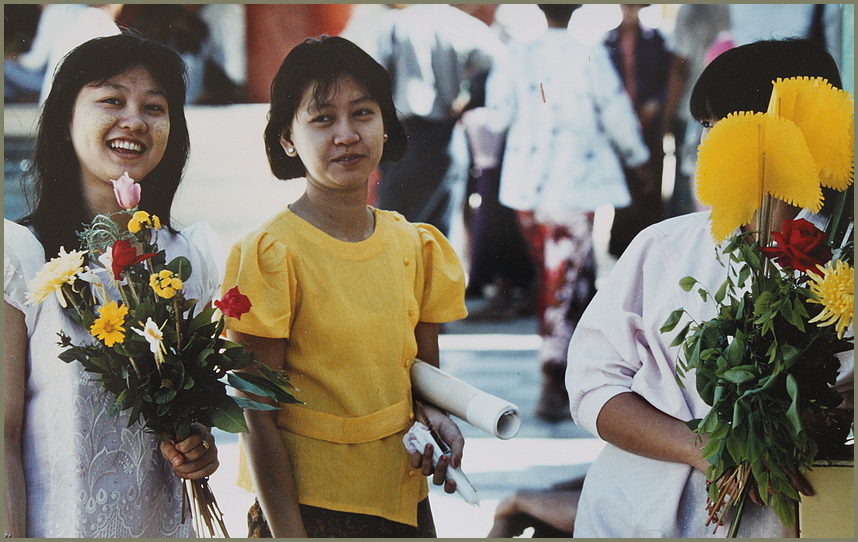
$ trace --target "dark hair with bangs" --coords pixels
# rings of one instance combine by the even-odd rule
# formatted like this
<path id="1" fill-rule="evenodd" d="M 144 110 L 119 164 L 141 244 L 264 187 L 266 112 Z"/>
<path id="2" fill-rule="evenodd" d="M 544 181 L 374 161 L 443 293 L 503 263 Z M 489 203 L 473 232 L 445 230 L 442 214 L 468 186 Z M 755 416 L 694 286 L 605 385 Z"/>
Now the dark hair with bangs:
<path id="1" fill-rule="evenodd" d="M 339 37 L 322 36 L 318 38 L 309 38 L 297 46 L 286 56 L 272 82 L 271 89 L 271 103 L 264 135 L 265 145 L 272 173 L 279 179 L 289 179 L 304 176 L 307 172 L 299 157 L 289 157 L 282 148 L 280 140 L 284 133 L 288 135 L 298 107 L 306 89 L 313 85 L 313 96 L 316 101 L 323 102 L 335 88 L 339 78 L 349 76 L 359 83 L 380 106 L 385 132 L 389 136 L 380 161 L 397 161 L 404 155 L 407 145 L 405 132 L 397 117 L 393 101 L 391 80 L 387 71 L 369 55 L 349 40 Z"/>
<path id="2" fill-rule="evenodd" d="M 755 42 L 728 50 L 718 56 L 704 69 L 693 89 L 689 105 L 692 116 L 699 121 L 722 119 L 732 112 L 741 111 L 765 112 L 768 107 L 773 81 L 797 76 L 822 77 L 837 88 L 842 88 L 841 78 L 835 62 L 829 53 L 816 42 L 803 39 L 786 39 Z"/>
<path id="3" fill-rule="evenodd" d="M 51 90 L 43 105 L 38 128 L 33 163 L 27 175 L 34 184 L 28 190 L 28 201 L 35 202 L 35 210 L 21 222 L 33 227 L 48 256 L 53 257 L 62 245 L 69 249 L 79 245 L 75 232 L 89 221 L 80 181 L 81 167 L 70 138 L 70 127 L 75 103 L 80 92 L 85 86 L 97 84 L 137 67 L 144 67 L 159 86 L 164 90 L 169 110 L 170 130 L 165 153 L 159 164 L 143 179 L 135 179 L 142 187 L 140 207 L 158 216 L 166 227 L 171 227 L 170 212 L 175 193 L 180 183 L 190 148 L 188 129 L 184 111 L 186 88 L 184 62 L 176 52 L 166 46 L 152 40 L 127 33 L 118 35 L 93 39 L 77 47 L 64 58 L 55 76 Z"/>

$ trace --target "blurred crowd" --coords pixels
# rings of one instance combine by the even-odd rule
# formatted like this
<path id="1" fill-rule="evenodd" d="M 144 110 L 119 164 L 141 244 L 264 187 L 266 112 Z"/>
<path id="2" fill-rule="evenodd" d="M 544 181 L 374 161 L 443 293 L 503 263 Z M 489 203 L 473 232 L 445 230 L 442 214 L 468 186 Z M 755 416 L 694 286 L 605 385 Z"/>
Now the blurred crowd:
<path id="1" fill-rule="evenodd" d="M 259 101 L 250 88 L 251 79 L 263 69 L 256 48 L 269 37 L 281 22 L 298 44 L 301 35 L 340 34 L 361 46 L 391 73 L 395 104 L 408 137 L 408 149 L 401 161 L 383 164 L 372 177 L 371 204 L 400 212 L 410 221 L 431 223 L 448 236 L 462 223 L 467 247 L 468 297 L 487 301 L 468 317 L 477 321 L 535 316 L 544 343 L 538 354 L 544 381 L 536 414 L 548 422 L 570 419 L 565 385 L 566 350 L 578 319 L 596 290 L 597 269 L 593 236 L 595 212 L 608 208 L 613 215 L 608 252 L 618 258 L 635 235 L 654 222 L 700 209 L 694 197 L 693 178 L 701 128 L 688 112 L 689 91 L 707 63 L 726 49 L 764 38 L 807 37 L 823 41 L 837 61 L 841 62 L 841 4 L 623 4 L 610 6 L 489 4 L 343 4 L 339 17 L 328 16 L 327 27 L 307 20 L 320 13 L 297 6 L 269 6 L 283 15 L 273 18 L 242 4 L 5 4 L 4 103 L 40 103 L 50 87 L 54 69 L 66 53 L 93 37 L 115 35 L 128 28 L 173 47 L 188 65 L 187 104 L 222 105 Z M 541 501 L 530 507 L 535 495 L 521 493 L 500 507 L 494 536 L 510 536 L 534 515 L 547 534 L 569 534 L 572 522 Z M 547 491 L 567 497 L 579 493 L 580 481 L 569 481 Z M 282 59 L 284 50 L 269 56 Z"/>

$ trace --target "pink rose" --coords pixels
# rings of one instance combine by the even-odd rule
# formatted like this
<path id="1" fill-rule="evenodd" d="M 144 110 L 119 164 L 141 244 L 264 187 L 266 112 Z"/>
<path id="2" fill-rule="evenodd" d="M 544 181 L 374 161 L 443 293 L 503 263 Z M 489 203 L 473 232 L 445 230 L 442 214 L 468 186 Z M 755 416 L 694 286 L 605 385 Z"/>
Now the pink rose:
<path id="1" fill-rule="evenodd" d="M 141 187 L 126 172 L 116 180 L 111 179 L 113 186 L 115 196 L 119 204 L 123 209 L 130 210 L 137 206 L 141 198 Z"/>
<path id="2" fill-rule="evenodd" d="M 240 293 L 237 286 L 227 291 L 221 299 L 214 302 L 214 305 L 222 311 L 225 316 L 232 317 L 240 320 L 242 315 L 250 311 L 251 307 L 251 303 L 248 297 Z"/>

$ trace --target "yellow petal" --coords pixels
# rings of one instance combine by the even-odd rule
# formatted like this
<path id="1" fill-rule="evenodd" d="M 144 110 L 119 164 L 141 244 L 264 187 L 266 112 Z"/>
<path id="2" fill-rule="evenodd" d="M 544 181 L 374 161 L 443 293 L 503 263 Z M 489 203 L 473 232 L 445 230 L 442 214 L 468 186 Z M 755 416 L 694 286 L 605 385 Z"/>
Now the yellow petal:
<path id="1" fill-rule="evenodd" d="M 793 205 L 814 211 L 821 209 L 822 195 L 817 176 L 815 163 L 799 128 L 791 121 L 764 113 L 739 112 L 730 114 L 715 125 L 699 148 L 697 180 L 697 194 L 702 204 L 711 206 L 712 233 L 717 242 L 726 239 L 736 228 L 750 223 L 764 192 Z"/>
<path id="2" fill-rule="evenodd" d="M 794 122 L 801 129 L 811 153 L 819 169 L 819 181 L 824 186 L 842 191 L 852 183 L 854 178 L 854 124 L 853 101 L 849 93 L 834 87 L 823 78 L 796 77 L 784 80 L 780 79 L 775 81 L 768 111 Z"/>

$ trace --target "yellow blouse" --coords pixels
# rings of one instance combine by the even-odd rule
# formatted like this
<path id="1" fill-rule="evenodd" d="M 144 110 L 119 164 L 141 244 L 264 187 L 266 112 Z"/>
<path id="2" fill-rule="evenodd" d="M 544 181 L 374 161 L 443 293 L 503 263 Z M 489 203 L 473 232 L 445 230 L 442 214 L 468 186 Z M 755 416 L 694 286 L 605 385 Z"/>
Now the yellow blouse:
<path id="1" fill-rule="evenodd" d="M 443 323 L 464 317 L 464 276 L 461 263 L 444 236 L 431 225 L 409 223 L 398 213 L 373 209 L 377 223 L 373 234 L 363 242 L 349 243 L 332 238 L 286 209 L 235 245 L 229 257 L 223 291 L 236 286 L 251 299 L 252 309 L 239 320 L 227 318 L 229 329 L 262 337 L 288 339 L 286 364 L 289 377 L 304 405 L 282 405 L 277 421 L 293 462 L 299 501 L 308 505 L 377 516 L 416 526 L 416 504 L 429 494 L 425 478 L 412 468 L 401 438 L 413 422 L 409 369 L 418 351 L 414 331 L 417 322 Z M 252 491 L 247 465 L 242 455 L 238 484 Z"/>

